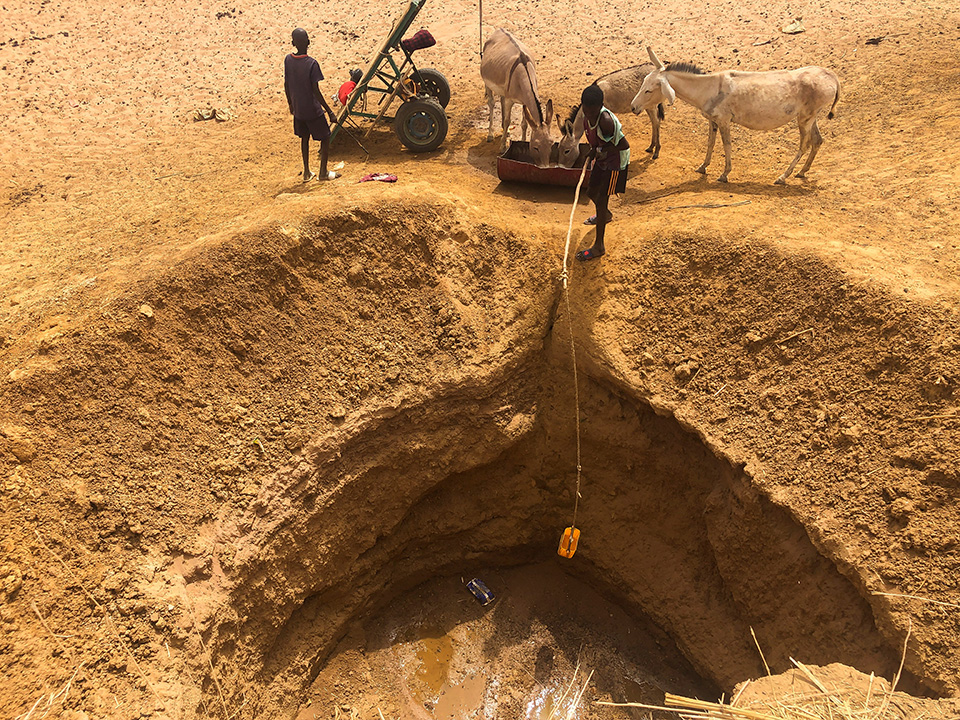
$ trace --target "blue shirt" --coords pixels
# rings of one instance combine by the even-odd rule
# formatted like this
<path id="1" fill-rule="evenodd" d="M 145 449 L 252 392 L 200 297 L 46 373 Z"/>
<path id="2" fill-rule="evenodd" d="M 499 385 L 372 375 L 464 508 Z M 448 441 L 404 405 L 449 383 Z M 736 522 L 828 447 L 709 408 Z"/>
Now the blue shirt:
<path id="1" fill-rule="evenodd" d="M 313 90 L 317 83 L 324 79 L 318 63 L 315 59 L 307 55 L 288 54 L 284 61 L 284 78 L 285 86 L 293 111 L 293 115 L 299 119 L 307 120 L 323 117 L 324 112 L 323 107 L 315 96 Z"/>

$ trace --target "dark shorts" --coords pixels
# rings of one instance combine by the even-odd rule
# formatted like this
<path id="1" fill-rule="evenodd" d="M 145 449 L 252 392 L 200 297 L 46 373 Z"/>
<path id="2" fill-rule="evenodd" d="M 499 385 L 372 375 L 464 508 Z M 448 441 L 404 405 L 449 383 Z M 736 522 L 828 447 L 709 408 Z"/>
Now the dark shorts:
<path id="1" fill-rule="evenodd" d="M 294 117 L 294 132 L 297 137 L 304 138 L 310 136 L 317 141 L 322 141 L 327 139 L 331 136 L 331 131 L 326 117 L 321 116 L 316 118 L 306 120 Z"/>
<path id="2" fill-rule="evenodd" d="M 591 171 L 588 189 L 588 197 L 595 197 L 610 196 L 616 194 L 623 194 L 625 190 L 629 166 L 628 164 L 626 167 L 620 170 L 608 170 L 596 168 Z"/>

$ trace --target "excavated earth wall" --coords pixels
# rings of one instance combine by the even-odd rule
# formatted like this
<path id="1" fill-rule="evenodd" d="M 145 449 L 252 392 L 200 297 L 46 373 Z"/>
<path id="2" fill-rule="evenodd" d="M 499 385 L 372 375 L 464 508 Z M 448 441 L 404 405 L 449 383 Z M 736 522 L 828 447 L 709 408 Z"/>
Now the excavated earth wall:
<path id="1" fill-rule="evenodd" d="M 682 236 L 657 238 L 610 263 L 573 268 L 570 317 L 560 301 L 556 231 L 530 226 L 522 234 L 491 226 L 464 206 L 410 202 L 341 212 L 264 225 L 209 242 L 164 277 L 136 282 L 82 330 L 60 335 L 54 324 L 39 346 L 4 348 L 0 448 L 7 472 L 1 520 L 13 529 L 6 549 L 3 669 L 25 692 L 2 701 L 2 710 L 15 717 L 42 682 L 55 689 L 73 675 L 73 702 L 95 716 L 291 716 L 305 687 L 351 622 L 424 578 L 481 563 L 517 564 L 550 557 L 573 506 L 575 447 L 571 327 L 578 349 L 583 450 L 582 545 L 568 569 L 663 628 L 702 675 L 725 689 L 764 672 L 752 634 L 775 673 L 788 669 L 790 656 L 812 663 L 840 662 L 891 678 L 910 627 L 903 688 L 946 695 L 957 692 L 957 615 L 891 595 L 950 588 L 957 571 L 957 430 L 930 419 L 952 411 L 959 348 L 956 316 L 853 283 L 815 258 L 781 255 L 759 242 Z"/>

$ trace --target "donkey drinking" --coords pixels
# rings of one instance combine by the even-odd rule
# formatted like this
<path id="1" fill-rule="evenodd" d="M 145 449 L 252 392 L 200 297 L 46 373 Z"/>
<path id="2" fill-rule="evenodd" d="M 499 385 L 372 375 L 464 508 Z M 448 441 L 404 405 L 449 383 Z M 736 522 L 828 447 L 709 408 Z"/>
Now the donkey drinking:
<path id="1" fill-rule="evenodd" d="M 512 106 L 516 103 L 523 105 L 522 139 L 526 141 L 528 123 L 531 127 L 530 152 L 533 161 L 541 167 L 549 164 L 553 141 L 550 135 L 550 127 L 553 117 L 552 100 L 548 100 L 545 111 L 538 96 L 535 64 L 527 48 L 509 32 L 503 29 L 497 29 L 483 46 L 481 65 L 481 76 L 485 85 L 487 102 L 490 114 L 490 123 L 487 140 L 493 141 L 493 119 L 494 95 L 500 95 L 503 133 L 501 151 L 506 150 Z"/>

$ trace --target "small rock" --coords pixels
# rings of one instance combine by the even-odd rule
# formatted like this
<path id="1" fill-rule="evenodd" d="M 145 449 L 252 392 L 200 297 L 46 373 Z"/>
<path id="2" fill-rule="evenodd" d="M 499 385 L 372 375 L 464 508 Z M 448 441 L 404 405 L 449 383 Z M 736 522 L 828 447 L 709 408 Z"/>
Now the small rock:
<path id="1" fill-rule="evenodd" d="M 859 441 L 862 435 L 862 427 L 857 424 L 844 427 L 840 430 L 840 437 L 845 441 L 849 443 L 854 443 Z"/>
<path id="2" fill-rule="evenodd" d="M 331 420 L 338 421 L 338 422 L 344 420 L 346 416 L 346 409 L 339 405 L 334 405 L 328 412 L 328 416 Z"/>
<path id="3" fill-rule="evenodd" d="M 355 285 L 362 282 L 365 274 L 363 266 L 359 262 L 354 264 L 348 269 L 347 276 L 348 282 Z"/>
<path id="4" fill-rule="evenodd" d="M 653 365 L 657 362 L 652 354 L 648 352 L 644 352 L 641 356 L 641 364 L 648 367 Z"/>
<path id="5" fill-rule="evenodd" d="M 910 517 L 915 511 L 915 506 L 912 501 L 904 497 L 900 497 L 893 501 L 888 508 L 890 515 L 895 519 L 903 521 L 908 521 Z"/>
<path id="6" fill-rule="evenodd" d="M 674 376 L 676 381 L 681 384 L 684 384 L 690 381 L 699 368 L 699 363 L 689 360 L 681 363 L 674 369 Z"/>
<path id="7" fill-rule="evenodd" d="M 150 305 L 145 303 L 140 306 L 139 309 L 140 314 L 149 319 L 151 319 L 154 317 L 154 313 L 153 309 Z"/>
<path id="8" fill-rule="evenodd" d="M 128 584 L 130 580 L 130 574 L 121 571 L 116 573 L 105 579 L 102 585 L 103 589 L 111 593 L 116 594 Z"/>
<path id="9" fill-rule="evenodd" d="M 8 442 L 8 448 L 20 463 L 29 463 L 37 456 L 37 451 L 34 445 L 25 439 L 10 439 Z"/>
<path id="10" fill-rule="evenodd" d="M 798 17 L 781 27 L 781 31 L 786 34 L 799 34 L 805 32 L 805 28 L 801 17 Z"/>
<path id="11" fill-rule="evenodd" d="M 0 593 L 4 602 L 8 601 L 17 595 L 23 584 L 22 574 L 19 569 L 12 565 L 6 565 L 0 568 Z"/>

